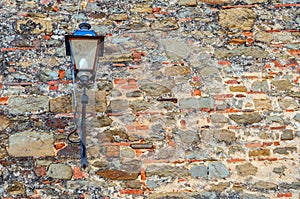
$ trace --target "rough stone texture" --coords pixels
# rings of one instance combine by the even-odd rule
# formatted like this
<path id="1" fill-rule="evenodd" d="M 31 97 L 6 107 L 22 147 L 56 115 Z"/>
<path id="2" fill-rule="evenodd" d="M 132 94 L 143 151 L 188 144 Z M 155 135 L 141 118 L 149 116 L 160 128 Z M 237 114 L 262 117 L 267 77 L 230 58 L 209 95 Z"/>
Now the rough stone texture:
<path id="1" fill-rule="evenodd" d="M 54 146 L 53 148 L 54 139 L 53 135 L 49 133 L 45 133 L 30 131 L 26 131 L 24 132 L 18 133 L 10 136 L 9 139 L 9 144 L 8 151 L 9 155 L 16 157 L 21 157 L 40 156 L 53 156 L 55 155 Z"/>
<path id="2" fill-rule="evenodd" d="M 171 39 L 162 39 L 161 42 L 164 48 L 165 48 L 165 52 L 168 58 L 172 60 L 185 59 L 188 57 L 190 49 L 189 48 L 189 47 L 184 40 L 177 38 L 173 38 Z M 168 75 L 168 73 L 166 71 L 167 75 Z M 171 74 L 169 74 L 169 75 L 173 75 Z M 187 70 L 189 69 L 184 69 Z"/>
<path id="3" fill-rule="evenodd" d="M 255 21 L 256 15 L 254 11 L 250 9 L 240 9 L 238 8 L 236 9 L 222 10 L 219 15 L 219 20 L 220 24 L 222 27 L 227 28 L 231 30 L 241 29 L 242 30 L 251 30 L 252 27 Z"/>
<path id="4" fill-rule="evenodd" d="M 238 124 L 251 124 L 260 122 L 262 119 L 259 113 L 255 112 L 256 113 L 246 113 L 241 115 L 239 114 L 235 114 L 229 115 L 230 120 L 231 119 Z"/>
<path id="5" fill-rule="evenodd" d="M 233 57 L 238 56 L 243 56 L 241 55 L 248 57 L 261 58 L 265 58 L 268 56 L 268 52 L 260 48 L 254 47 L 238 47 L 230 50 L 226 49 L 216 49 L 215 52 L 216 57 L 221 59 Z"/>
<path id="6" fill-rule="evenodd" d="M 72 111 L 72 98 L 69 96 L 63 96 L 65 97 L 53 98 L 55 99 L 50 99 L 50 111 L 56 113 L 71 113 Z"/>
<path id="7" fill-rule="evenodd" d="M 61 1 L 40 0 L 32 1 L 2 1 L 0 5 L 1 33 L 0 82 L 0 198 L 193 198 L 206 199 L 227 198 L 260 199 L 283 198 L 299 198 L 299 140 L 300 136 L 299 47 L 299 9 L 296 0 L 248 0 L 244 1 L 222 0 L 168 0 L 151 1 L 147 0 L 117 1 L 102 0 L 96 1 Z M 68 133 L 76 132 L 69 137 L 74 141 L 79 139 L 81 106 L 80 99 L 83 89 L 75 85 L 79 113 L 75 119 L 72 112 L 75 108 L 73 102 L 72 65 L 70 57 L 65 54 L 64 35 L 72 33 L 82 21 L 88 22 L 97 33 L 105 36 L 104 56 L 99 58 L 94 84 L 87 91 L 88 95 L 86 140 L 88 167 L 84 170 L 80 164 L 80 145 L 66 140 Z M 14 139 L 16 144 L 10 145 Z"/>
<path id="8" fill-rule="evenodd" d="M 8 118 L 4 116 L 0 116 L 0 131 L 3 131 L 4 130 L 9 126 L 10 122 Z"/>
<path id="9" fill-rule="evenodd" d="M 225 178 L 229 177 L 230 174 L 228 168 L 221 162 L 210 162 L 212 163 L 208 163 L 208 174 L 209 178 Z"/>
<path id="10" fill-rule="evenodd" d="M 23 96 L 14 96 L 9 99 L 9 103 L 8 104 L 10 108 L 9 110 L 10 114 L 24 114 L 28 112 L 29 113 L 41 113 L 49 111 L 49 98 L 46 96 L 31 96 L 27 97 Z"/>
<path id="11" fill-rule="evenodd" d="M 214 138 L 219 142 L 225 142 L 226 144 L 230 144 L 236 141 L 237 138 L 235 132 L 229 130 L 223 129 L 221 130 L 214 130 L 213 133 Z"/>
<path id="12" fill-rule="evenodd" d="M 166 177 L 171 176 L 169 177 L 174 177 L 174 178 L 179 176 L 184 177 L 188 176 L 188 171 L 187 169 L 182 167 L 166 166 L 159 166 L 151 165 L 147 167 L 146 172 L 148 176 L 154 176 L 156 175 L 160 177 Z"/>
<path id="13" fill-rule="evenodd" d="M 179 103 L 181 108 L 190 108 L 197 109 L 206 108 L 211 109 L 213 108 L 214 100 L 211 98 L 203 97 L 201 98 L 189 98 L 180 100 L 180 102 Z"/>
<path id="14" fill-rule="evenodd" d="M 196 178 L 207 178 L 208 174 L 208 170 L 206 166 L 202 165 L 198 165 L 200 166 L 193 166 L 190 168 L 190 172 L 193 177 Z"/>
<path id="15" fill-rule="evenodd" d="M 48 169 L 46 175 L 52 178 L 59 179 L 61 179 L 68 180 L 72 178 L 72 169 L 69 165 L 61 164 L 51 164 Z"/>
<path id="16" fill-rule="evenodd" d="M 138 172 L 133 173 L 125 172 L 127 171 L 113 170 L 105 170 L 101 171 L 97 171 L 96 174 L 104 178 L 115 180 L 133 180 L 137 179 L 137 178 L 139 174 Z"/>
<path id="17" fill-rule="evenodd" d="M 147 95 L 152 96 L 160 96 L 164 94 L 169 93 L 171 90 L 168 88 L 162 85 L 154 83 L 150 83 L 148 84 L 142 84 L 140 85 L 140 89 L 145 92 L 146 92 Z"/>
<path id="18" fill-rule="evenodd" d="M 257 172 L 258 168 L 254 166 L 251 163 L 247 163 L 242 165 L 238 165 L 236 166 L 238 173 L 238 175 L 243 176 L 247 176 L 252 175 L 252 176 L 256 174 Z"/>

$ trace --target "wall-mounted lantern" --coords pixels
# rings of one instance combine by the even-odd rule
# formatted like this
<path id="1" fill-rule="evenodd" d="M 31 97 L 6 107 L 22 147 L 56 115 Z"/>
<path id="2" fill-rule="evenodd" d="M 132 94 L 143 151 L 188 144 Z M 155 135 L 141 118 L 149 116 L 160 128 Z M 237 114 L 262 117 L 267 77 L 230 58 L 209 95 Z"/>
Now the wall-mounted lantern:
<path id="1" fill-rule="evenodd" d="M 91 25 L 85 22 L 79 25 L 80 30 L 75 30 L 72 35 L 65 35 L 66 53 L 67 56 L 71 56 L 72 63 L 75 81 L 77 84 L 83 88 L 83 93 L 81 97 L 82 108 L 82 112 L 80 130 L 80 144 L 81 164 L 83 168 L 87 168 L 86 142 L 86 106 L 88 103 L 88 97 L 85 90 L 92 86 L 95 80 L 96 71 L 98 60 L 98 56 L 103 56 L 104 46 L 104 40 L 105 36 L 101 36 L 97 35 L 95 31 L 90 29 Z"/>

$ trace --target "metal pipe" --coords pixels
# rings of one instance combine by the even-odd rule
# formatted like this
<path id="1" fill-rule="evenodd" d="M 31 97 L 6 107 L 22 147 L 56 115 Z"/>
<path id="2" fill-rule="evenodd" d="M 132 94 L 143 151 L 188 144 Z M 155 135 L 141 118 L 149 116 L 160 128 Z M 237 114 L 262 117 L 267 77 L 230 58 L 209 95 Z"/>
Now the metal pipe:
<path id="1" fill-rule="evenodd" d="M 84 168 L 86 168 L 88 164 L 87 162 L 86 145 L 86 106 L 88 103 L 88 97 L 86 93 L 86 86 L 83 86 L 83 93 L 81 97 L 82 109 L 82 117 L 81 121 L 80 144 L 81 162 L 82 168 L 86 169 Z"/>

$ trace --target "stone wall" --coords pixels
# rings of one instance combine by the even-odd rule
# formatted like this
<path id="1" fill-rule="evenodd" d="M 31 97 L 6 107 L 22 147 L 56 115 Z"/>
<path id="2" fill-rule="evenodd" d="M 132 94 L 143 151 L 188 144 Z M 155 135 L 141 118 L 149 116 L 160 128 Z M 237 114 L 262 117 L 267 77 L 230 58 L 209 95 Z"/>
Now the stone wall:
<path id="1" fill-rule="evenodd" d="M 151 198 L 155 199 L 172 198 L 241 198 L 245 199 L 300 198 L 299 143 L 300 132 L 299 89 L 300 4 L 295 0 L 248 0 L 244 1 L 226 0 L 90 0 L 83 1 L 69 0 L 52 1 L 48 0 L 0 0 L 1 32 L 0 83 L 0 198 Z M 81 21 L 88 21 L 96 32 L 105 35 L 105 54 L 99 61 L 95 87 L 89 91 L 90 101 L 88 109 L 88 134 L 87 143 L 89 167 L 85 170 L 80 168 L 79 145 L 67 142 L 66 137 L 74 128 L 74 99 L 70 60 L 65 54 L 64 35 L 73 31 Z M 77 99 L 81 90 L 77 88 Z"/>

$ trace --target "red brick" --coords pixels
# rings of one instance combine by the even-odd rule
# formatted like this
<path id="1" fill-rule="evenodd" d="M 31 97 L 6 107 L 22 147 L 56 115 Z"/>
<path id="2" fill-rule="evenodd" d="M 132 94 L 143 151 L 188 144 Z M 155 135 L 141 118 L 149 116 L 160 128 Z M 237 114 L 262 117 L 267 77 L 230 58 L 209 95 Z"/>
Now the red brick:
<path id="1" fill-rule="evenodd" d="M 37 167 L 34 169 L 34 173 L 35 172 L 37 176 L 42 177 L 42 176 L 46 176 L 46 174 L 47 170 L 45 166 L 39 166 L 41 167 Z"/>
<path id="2" fill-rule="evenodd" d="M 146 179 L 146 172 L 144 168 L 141 168 L 141 180 L 145 181 Z"/>
<path id="3" fill-rule="evenodd" d="M 230 66 L 232 64 L 228 61 L 219 61 L 218 64 L 221 65 L 226 65 Z"/>
<path id="4" fill-rule="evenodd" d="M 123 63 L 113 63 L 115 64 L 111 64 L 115 67 L 125 67 L 127 65 Z"/>
<path id="5" fill-rule="evenodd" d="M 299 55 L 300 54 L 300 50 L 288 50 L 288 52 L 292 55 Z M 300 4 L 299 3 L 299 5 L 300 5 Z"/>
<path id="6" fill-rule="evenodd" d="M 23 50 L 34 50 L 37 48 L 33 47 L 13 47 L 9 48 L 1 48 L 2 53 L 3 52 L 8 51 L 17 51 L 20 50 L 18 51 Z"/>
<path id="7" fill-rule="evenodd" d="M 260 143 L 247 143 L 245 146 L 248 148 L 257 148 L 262 146 L 262 144 Z"/>
<path id="8" fill-rule="evenodd" d="M 236 80 L 228 80 L 224 82 L 227 84 L 238 84 L 238 81 Z"/>
<path id="9" fill-rule="evenodd" d="M 114 82 L 116 84 L 125 84 L 129 81 L 128 80 L 123 78 L 118 78 L 120 79 L 115 79 Z"/>
<path id="10" fill-rule="evenodd" d="M 217 94 L 219 95 L 215 95 L 214 98 L 216 100 L 222 100 L 231 98 L 235 95 L 231 94 Z"/>
<path id="11" fill-rule="evenodd" d="M 286 129 L 286 126 L 280 126 L 276 127 L 270 127 L 270 130 L 279 130 Z"/>
<path id="12" fill-rule="evenodd" d="M 73 172 L 73 178 L 76 179 L 80 179 L 89 177 L 88 173 L 82 172 L 80 168 L 78 167 L 74 167 Z"/>
<path id="13" fill-rule="evenodd" d="M 143 190 L 139 190 L 131 189 L 129 190 L 120 190 L 121 195 L 122 194 L 126 194 L 139 195 L 143 194 Z"/>
<path id="14" fill-rule="evenodd" d="M 7 105 L 8 103 L 9 97 L 7 96 L 3 96 L 5 97 L 0 97 L 0 105 Z"/>
<path id="15" fill-rule="evenodd" d="M 191 95 L 196 96 L 201 96 L 201 91 L 198 89 L 194 89 L 193 94 Z"/>
<path id="16" fill-rule="evenodd" d="M 66 147 L 66 144 L 64 142 L 61 142 L 53 144 L 55 145 L 55 149 L 58 150 L 60 150 Z"/>
<path id="17" fill-rule="evenodd" d="M 231 6 L 222 6 L 223 9 L 240 8 L 251 8 L 255 6 L 256 5 L 233 5 Z"/>
<path id="18" fill-rule="evenodd" d="M 288 4 L 275 4 L 274 8 L 275 6 L 275 8 L 286 7 L 300 7 L 300 4 L 292 3 Z"/>
<path id="19" fill-rule="evenodd" d="M 60 79 L 63 79 L 65 76 L 65 70 L 59 70 L 59 75 L 58 75 Z"/>
<path id="20" fill-rule="evenodd" d="M 155 13 L 157 13 L 161 11 L 161 8 L 158 7 L 154 8 L 156 7 L 152 8 L 152 12 Z"/>
<path id="21" fill-rule="evenodd" d="M 49 88 L 50 91 L 55 91 L 59 89 L 59 86 L 57 85 L 50 85 Z"/>
<path id="22" fill-rule="evenodd" d="M 246 160 L 243 158 L 233 158 L 231 159 L 230 159 L 225 160 L 229 163 L 243 162 Z"/>

